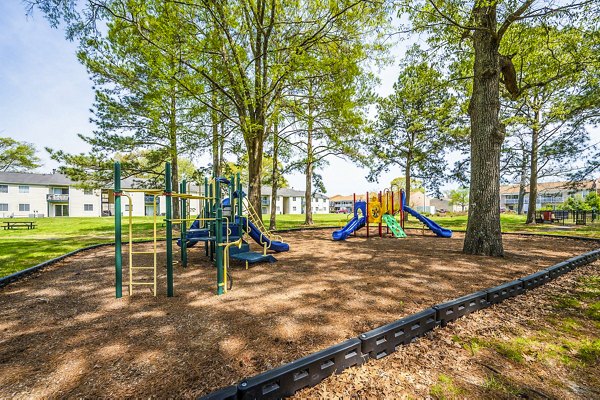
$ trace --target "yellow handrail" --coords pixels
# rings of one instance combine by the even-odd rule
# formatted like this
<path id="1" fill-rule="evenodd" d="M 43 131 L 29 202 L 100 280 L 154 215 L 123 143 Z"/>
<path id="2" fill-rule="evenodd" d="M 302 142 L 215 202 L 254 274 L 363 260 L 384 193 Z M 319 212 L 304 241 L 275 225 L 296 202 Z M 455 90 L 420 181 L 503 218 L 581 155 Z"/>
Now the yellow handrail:
<path id="1" fill-rule="evenodd" d="M 229 265 L 230 258 L 229 255 L 229 248 L 234 245 L 237 245 L 240 249 L 243 243 L 241 238 L 236 241 L 227 243 L 222 243 L 218 245 L 220 246 L 224 246 L 224 260 L 223 264 L 224 270 L 224 293 L 228 292 L 227 291 L 227 272 Z"/>
<path id="2" fill-rule="evenodd" d="M 265 237 L 271 241 L 278 241 L 283 242 L 283 238 L 279 235 L 275 234 L 267 229 L 262 221 L 258 216 L 258 215 L 251 203 L 246 199 L 245 203 L 244 201 L 245 211 L 246 211 L 248 220 L 254 224 Z"/>

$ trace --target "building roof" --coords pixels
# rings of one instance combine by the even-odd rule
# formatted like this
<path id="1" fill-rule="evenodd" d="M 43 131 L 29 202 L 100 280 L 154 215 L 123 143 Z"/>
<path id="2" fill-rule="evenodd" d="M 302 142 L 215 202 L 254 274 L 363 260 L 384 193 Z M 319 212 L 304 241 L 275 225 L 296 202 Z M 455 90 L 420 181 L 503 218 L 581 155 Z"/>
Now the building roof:
<path id="1" fill-rule="evenodd" d="M 329 199 L 332 202 L 349 201 L 353 201 L 354 199 L 354 195 L 335 195 Z M 357 194 L 356 196 L 356 200 L 364 200 L 364 194 Z"/>
<path id="2" fill-rule="evenodd" d="M 564 190 L 573 191 L 582 190 L 597 189 L 599 185 L 598 186 L 598 181 L 592 180 L 575 183 L 567 182 L 542 182 L 538 183 L 538 192 L 542 193 L 552 191 L 560 191 Z M 519 194 L 519 184 L 512 184 L 510 185 L 504 185 L 500 186 L 500 194 Z M 526 192 L 528 192 L 529 186 L 526 187 Z"/>
<path id="3" fill-rule="evenodd" d="M 290 197 L 305 197 L 305 190 L 298 190 L 291 188 L 279 188 L 277 191 L 277 196 Z M 271 196 L 271 186 L 261 186 L 261 195 L 266 196 Z M 328 199 L 328 197 L 320 193 L 313 194 L 313 198 Z"/>
<path id="4" fill-rule="evenodd" d="M 51 185 L 60 185 L 67 186 L 72 184 L 72 182 L 69 178 L 62 174 L 57 173 L 53 174 L 25 173 L 26 172 L 0 172 L 0 183 L 7 184 L 34 185 L 40 185 L 44 186 Z"/>
<path id="5" fill-rule="evenodd" d="M 0 183 L 3 184 L 26 185 L 49 186 L 75 186 L 77 183 L 66 176 L 66 175 L 58 173 L 49 174 L 22 172 L 0 172 Z M 136 178 L 127 178 L 122 180 L 121 184 L 123 188 L 131 188 L 139 186 L 141 180 Z M 197 186 L 194 186 L 197 190 Z"/>

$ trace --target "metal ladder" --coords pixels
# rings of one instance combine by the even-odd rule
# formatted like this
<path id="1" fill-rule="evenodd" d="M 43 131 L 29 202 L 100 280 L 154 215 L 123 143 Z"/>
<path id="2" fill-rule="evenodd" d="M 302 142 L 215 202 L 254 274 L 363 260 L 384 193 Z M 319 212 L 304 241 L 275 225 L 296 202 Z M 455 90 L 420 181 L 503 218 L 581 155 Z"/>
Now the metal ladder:
<path id="1" fill-rule="evenodd" d="M 133 286 L 145 286 L 152 285 L 154 297 L 157 295 L 157 199 L 162 193 L 162 191 L 150 190 L 148 192 L 144 192 L 144 195 L 148 194 L 153 196 L 153 244 L 152 251 L 133 251 L 133 235 L 132 204 L 132 200 L 130 196 L 124 193 L 123 196 L 128 198 L 129 217 L 128 221 L 129 229 L 128 233 L 129 237 L 129 296 L 133 295 Z M 153 266 L 134 266 L 133 259 L 134 254 L 153 254 Z M 153 270 L 153 281 L 134 281 L 133 276 L 134 270 Z"/>

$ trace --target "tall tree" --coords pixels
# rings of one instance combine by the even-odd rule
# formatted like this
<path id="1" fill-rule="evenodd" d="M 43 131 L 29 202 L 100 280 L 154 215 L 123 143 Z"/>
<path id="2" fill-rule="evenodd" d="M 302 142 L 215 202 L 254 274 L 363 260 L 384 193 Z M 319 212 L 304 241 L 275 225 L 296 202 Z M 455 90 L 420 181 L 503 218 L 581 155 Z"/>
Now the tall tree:
<path id="1" fill-rule="evenodd" d="M 82 37 L 78 57 L 87 69 L 94 83 L 95 99 L 91 120 L 97 127 L 92 136 L 79 135 L 82 140 L 91 145 L 91 157 L 69 156 L 60 151 L 51 152 L 53 158 L 62 162 L 91 162 L 92 166 L 110 167 L 109 163 L 96 164 L 98 158 L 112 159 L 115 153 L 135 154 L 144 149 L 144 159 L 125 158 L 123 168 L 124 176 L 139 176 L 146 172 L 162 171 L 167 160 L 172 164 L 172 188 L 178 188 L 180 175 L 178 165 L 179 156 L 191 149 L 202 148 L 207 141 L 202 129 L 202 114 L 204 110 L 179 82 L 184 82 L 189 86 L 201 86 L 182 64 L 176 53 L 185 52 L 183 38 L 186 32 L 182 30 L 165 33 L 163 40 L 174 51 L 166 55 L 138 35 L 138 29 L 122 19 L 114 18 L 108 22 L 105 34 L 97 31 L 91 32 Z M 161 6 L 140 8 L 139 12 L 144 12 L 149 16 L 144 20 L 149 29 L 157 29 L 179 11 L 177 5 L 165 3 Z M 84 164 L 75 164 L 63 169 L 66 173 L 73 172 L 75 177 L 89 178 L 77 171 L 91 167 Z M 178 215 L 179 202 L 174 202 L 174 214 Z M 110 174 L 111 168 L 104 172 Z"/>
<path id="2" fill-rule="evenodd" d="M 25 142 L 20 142 L 9 137 L 0 137 L 0 171 L 20 172 L 30 170 L 37 168 L 41 165 L 39 157 L 37 157 L 35 147 L 33 144 Z"/>
<path id="3" fill-rule="evenodd" d="M 455 205 L 460 206 L 462 211 L 464 212 L 465 208 L 469 203 L 469 189 L 463 187 L 458 189 L 454 189 L 449 192 L 448 196 L 450 199 L 450 205 L 454 206 Z"/>
<path id="4" fill-rule="evenodd" d="M 410 204 L 411 187 L 409 183 L 417 179 L 427 188 L 438 192 L 446 169 L 445 153 L 454 143 L 453 131 L 458 121 L 456 117 L 458 104 L 456 98 L 450 93 L 448 84 L 443 75 L 428 63 L 425 53 L 417 47 L 413 47 L 401 65 L 400 73 L 392 94 L 379 100 L 377 107 L 377 122 L 364 142 L 367 148 L 371 181 L 376 181 L 381 173 L 395 167 L 404 168 L 404 177 L 406 202 Z"/>
<path id="5" fill-rule="evenodd" d="M 176 3 L 178 11 L 158 25 L 148 23 L 156 8 L 164 5 L 162 1 L 131 0 L 126 3 L 114 0 L 86 1 L 87 7 L 81 7 L 76 0 L 31 0 L 30 4 L 38 5 L 54 25 L 66 20 L 68 32 L 76 34 L 79 28 L 93 26 L 90 22 L 102 17 L 118 18 L 138 30 L 138 35 L 166 55 L 174 56 L 204 80 L 208 86 L 224 95 L 235 110 L 234 116 L 219 108 L 218 112 L 236 124 L 243 137 L 248 155 L 249 200 L 260 214 L 260 182 L 264 145 L 271 116 L 274 99 L 279 90 L 287 85 L 289 76 L 303 67 L 302 59 L 305 53 L 317 44 L 343 42 L 347 29 L 353 29 L 354 37 L 373 32 L 380 34 L 374 27 L 385 25 L 387 7 L 384 1 L 346 0 L 324 4 L 320 1 L 308 1 L 301 4 L 280 0 L 238 0 L 227 2 L 209 2 L 198 0 Z M 183 30 L 188 47 L 182 52 L 174 51 L 167 41 L 171 33 Z M 214 110 L 218 106 L 203 93 L 196 93 L 203 104 Z M 216 63 L 227 68 L 212 68 Z"/>
<path id="6" fill-rule="evenodd" d="M 422 0 L 416 3 L 408 1 L 403 9 L 410 13 L 414 29 L 430 33 L 429 40 L 433 47 L 446 46 L 445 51 L 454 55 L 463 53 L 462 44 L 468 38 L 473 53 L 472 90 L 469 106 L 469 113 L 471 124 L 471 171 L 469 216 L 463 249 L 464 253 L 497 256 L 504 254 L 500 225 L 499 203 L 500 159 L 501 148 L 505 134 L 505 126 L 499 122 L 500 98 L 500 82 L 515 100 L 527 89 L 538 85 L 543 82 L 518 82 L 512 54 L 502 54 L 500 50 L 506 39 L 506 35 L 517 21 L 523 24 L 575 25 L 580 23 L 583 11 L 597 12 L 595 1 L 581 0 L 563 4 L 552 0 L 526 0 L 522 2 L 494 0 L 476 0 L 470 1 L 448 0 L 443 2 L 436 0 Z M 546 60 L 538 60 L 541 66 Z M 559 76 L 561 71 L 555 71 Z"/>

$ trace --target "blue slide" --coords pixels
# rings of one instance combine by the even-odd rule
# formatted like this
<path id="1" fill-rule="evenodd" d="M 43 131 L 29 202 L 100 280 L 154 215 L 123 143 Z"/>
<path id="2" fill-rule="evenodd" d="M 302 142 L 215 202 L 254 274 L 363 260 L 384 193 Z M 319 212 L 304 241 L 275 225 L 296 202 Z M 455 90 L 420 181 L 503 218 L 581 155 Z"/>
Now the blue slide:
<path id="1" fill-rule="evenodd" d="M 365 226 L 366 222 L 366 218 L 363 216 L 357 217 L 359 216 L 354 216 L 347 224 L 346 226 L 339 230 L 333 232 L 332 234 L 333 240 L 346 240 L 352 233 L 361 228 Z"/>
<path id="2" fill-rule="evenodd" d="M 345 240 L 353 233 L 357 230 L 365 226 L 366 222 L 365 214 L 367 216 L 366 209 L 366 201 L 358 201 L 355 203 L 354 216 L 342 229 L 333 232 L 332 235 L 333 240 L 337 241 L 341 240 Z M 359 210 L 363 213 L 360 217 L 358 214 Z"/>
<path id="3" fill-rule="evenodd" d="M 415 217 L 429 228 L 433 232 L 439 237 L 450 238 L 452 235 L 452 231 L 448 229 L 443 228 L 433 221 L 427 218 L 411 208 L 405 205 L 404 205 L 403 209 L 407 211 L 410 214 Z"/>
<path id="4" fill-rule="evenodd" d="M 262 245 L 265 243 L 267 244 L 268 248 L 277 252 L 284 252 L 289 251 L 289 244 L 283 242 L 277 241 L 272 241 L 263 234 L 251 221 L 247 221 L 249 229 L 249 234 L 258 244 Z M 241 219 L 244 226 L 246 223 L 246 217 Z"/>

